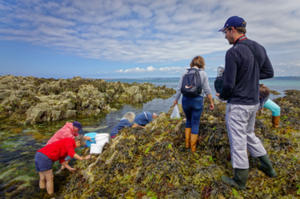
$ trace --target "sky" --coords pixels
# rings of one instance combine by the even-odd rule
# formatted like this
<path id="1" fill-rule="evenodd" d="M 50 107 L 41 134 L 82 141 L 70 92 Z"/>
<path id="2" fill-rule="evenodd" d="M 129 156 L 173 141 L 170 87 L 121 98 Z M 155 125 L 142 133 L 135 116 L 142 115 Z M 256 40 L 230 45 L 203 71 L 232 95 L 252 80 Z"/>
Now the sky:
<path id="1" fill-rule="evenodd" d="M 223 27 L 227 18 L 236 15 L 243 17 L 247 23 L 247 37 L 258 42 L 264 46 L 274 67 L 275 76 L 300 76 L 300 4 L 299 0 L 202 0 L 50 0 L 0 0 L 0 75 L 32 76 L 50 78 L 71 78 L 75 76 L 80 76 L 84 78 L 136 78 L 159 77 L 179 77 L 185 70 L 194 56 L 200 55 L 205 58 L 206 65 L 205 69 L 209 77 L 216 77 L 217 66 L 224 65 L 226 51 L 231 47 L 219 29 Z"/>

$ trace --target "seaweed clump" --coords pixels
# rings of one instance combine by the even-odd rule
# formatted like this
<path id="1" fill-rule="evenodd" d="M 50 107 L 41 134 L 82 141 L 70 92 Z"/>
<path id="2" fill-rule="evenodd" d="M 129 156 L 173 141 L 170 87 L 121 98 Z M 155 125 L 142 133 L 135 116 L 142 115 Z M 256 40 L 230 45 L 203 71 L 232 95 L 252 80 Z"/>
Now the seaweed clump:
<path id="1" fill-rule="evenodd" d="M 262 140 L 277 173 L 278 178 L 269 178 L 257 168 L 258 162 L 256 158 L 250 158 L 250 171 L 246 190 L 237 190 L 222 183 L 220 179 L 222 175 L 232 175 L 232 169 L 230 161 L 230 150 L 224 121 L 225 103 L 218 103 L 214 111 L 205 110 L 201 119 L 200 128 L 199 144 L 194 154 L 184 148 L 184 119 L 174 120 L 169 119 L 170 114 L 162 114 L 145 129 L 125 129 L 107 146 L 102 154 L 94 157 L 88 162 L 79 162 L 76 166 L 80 171 L 68 177 L 66 185 L 60 185 L 58 194 L 66 198 L 279 198 L 294 198 L 300 196 L 299 165 L 299 155 L 300 150 L 299 143 L 300 133 L 297 127 L 282 124 L 280 128 L 272 129 L 268 111 L 258 117 L 255 131 L 258 137 Z M 278 99 L 282 108 L 295 98 L 288 93 L 283 99 Z M 297 108 L 291 107 L 291 113 L 299 113 Z M 292 117 L 288 112 L 282 111 L 287 117 Z M 299 98 L 300 94 L 297 90 L 296 94 Z"/>

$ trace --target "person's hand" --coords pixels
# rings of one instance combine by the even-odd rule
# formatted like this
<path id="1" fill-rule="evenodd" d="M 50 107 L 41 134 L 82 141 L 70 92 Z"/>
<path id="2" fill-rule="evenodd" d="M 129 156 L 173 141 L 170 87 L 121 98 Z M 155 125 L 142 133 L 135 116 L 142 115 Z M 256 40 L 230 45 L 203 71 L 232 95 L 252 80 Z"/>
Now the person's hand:
<path id="1" fill-rule="evenodd" d="M 210 106 L 210 110 L 214 110 L 214 103 L 211 103 Z"/>
<path id="2" fill-rule="evenodd" d="M 74 171 L 75 173 L 76 169 L 71 167 L 67 169 L 69 170 L 69 171 L 73 173 Z"/>
<path id="3" fill-rule="evenodd" d="M 220 93 L 216 93 L 216 96 L 219 97 L 220 97 Z"/>
<path id="4" fill-rule="evenodd" d="M 91 155 L 88 155 L 83 158 L 86 160 L 87 160 L 91 158 Z"/>
<path id="5" fill-rule="evenodd" d="M 92 138 L 87 136 L 84 136 L 84 139 L 87 140 L 92 141 Z"/>
<path id="6" fill-rule="evenodd" d="M 173 107 L 178 104 L 178 101 L 176 100 L 174 100 L 172 107 Z"/>
<path id="7" fill-rule="evenodd" d="M 132 128 L 136 128 L 139 127 L 135 122 L 132 126 Z"/>

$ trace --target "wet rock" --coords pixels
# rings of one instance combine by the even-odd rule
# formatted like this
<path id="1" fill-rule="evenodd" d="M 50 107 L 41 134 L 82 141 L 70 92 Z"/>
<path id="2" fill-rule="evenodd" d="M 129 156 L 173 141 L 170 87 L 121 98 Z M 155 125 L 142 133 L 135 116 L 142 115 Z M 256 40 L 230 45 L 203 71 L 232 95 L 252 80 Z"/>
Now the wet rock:
<path id="1" fill-rule="evenodd" d="M 61 119 L 62 117 L 62 112 L 61 111 L 53 110 L 51 112 L 51 117 L 52 121 L 57 121 Z"/>
<path id="2" fill-rule="evenodd" d="M 32 107 L 34 108 L 30 108 L 26 113 L 26 123 L 31 124 L 38 123 L 36 122 L 41 122 L 43 121 L 42 118 L 45 114 L 47 109 L 47 107 Z"/>
<path id="3" fill-rule="evenodd" d="M 72 118 L 76 117 L 76 110 L 67 110 L 65 113 L 64 118 Z"/>
<path id="4" fill-rule="evenodd" d="M 176 91 L 165 87 L 157 87 L 148 83 L 140 84 L 134 83 L 132 84 L 116 82 L 108 82 L 98 79 L 84 79 L 79 77 L 75 77 L 71 79 L 51 79 L 28 77 L 20 77 L 8 75 L 6 76 L 0 76 L 0 98 L 1 118 L 10 117 L 7 119 L 20 123 L 24 120 L 26 124 L 32 124 L 55 121 L 77 117 L 91 117 L 107 113 L 118 108 L 124 104 L 137 104 L 145 102 L 155 98 L 163 98 L 170 97 Z"/>

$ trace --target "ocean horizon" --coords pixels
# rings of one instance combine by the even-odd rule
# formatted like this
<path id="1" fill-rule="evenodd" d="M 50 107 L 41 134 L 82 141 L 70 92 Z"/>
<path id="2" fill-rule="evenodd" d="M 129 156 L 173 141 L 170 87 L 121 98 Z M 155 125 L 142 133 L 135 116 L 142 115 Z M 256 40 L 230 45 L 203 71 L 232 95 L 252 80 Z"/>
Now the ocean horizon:
<path id="1" fill-rule="evenodd" d="M 284 91 L 286 90 L 290 90 L 294 89 L 296 90 L 300 90 L 300 77 L 296 76 L 283 76 L 279 77 L 275 77 L 270 79 L 260 80 L 260 83 L 264 84 L 272 90 L 275 90 L 281 94 L 277 96 L 271 96 L 271 98 L 279 97 L 284 95 Z M 147 78 L 113 78 L 105 79 L 103 80 L 115 82 L 117 81 L 129 83 L 135 83 L 133 82 L 140 83 L 151 83 L 158 86 L 167 86 L 165 87 L 176 89 L 178 86 L 178 84 L 180 77 L 151 77 Z M 216 77 L 209 77 L 209 83 L 212 90 L 213 95 L 215 96 L 214 82 L 215 78 Z"/>

